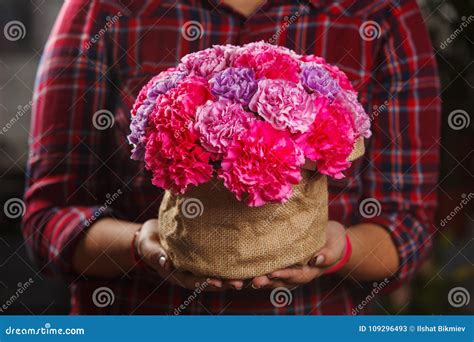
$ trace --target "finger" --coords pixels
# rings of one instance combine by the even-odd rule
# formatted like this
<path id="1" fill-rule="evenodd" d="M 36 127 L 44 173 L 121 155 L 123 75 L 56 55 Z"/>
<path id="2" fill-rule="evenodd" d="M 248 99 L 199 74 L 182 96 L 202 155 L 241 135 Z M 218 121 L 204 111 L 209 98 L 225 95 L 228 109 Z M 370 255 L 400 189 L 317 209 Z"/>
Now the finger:
<path id="1" fill-rule="evenodd" d="M 168 271 L 172 268 L 172 263 L 168 255 L 165 250 L 161 245 L 161 244 L 155 241 L 149 240 L 145 240 L 140 249 L 145 261 L 152 267 L 158 270 L 163 269 Z"/>
<path id="2" fill-rule="evenodd" d="M 200 287 L 202 291 L 214 291 L 221 290 L 223 287 L 223 281 L 219 279 L 215 278 L 204 278 L 197 276 L 193 275 L 189 272 L 185 272 L 185 276 L 188 277 L 188 273 L 194 277 L 198 278 L 193 280 L 196 280 L 195 287 L 196 288 Z"/>
<path id="3" fill-rule="evenodd" d="M 252 279 L 251 284 L 252 288 L 255 289 L 259 289 L 269 285 L 272 281 L 265 275 L 263 276 L 259 276 Z"/>
<path id="4" fill-rule="evenodd" d="M 172 264 L 165 250 L 162 246 L 160 242 L 159 236 L 156 228 L 158 223 L 156 219 L 145 221 L 142 227 L 137 233 L 138 234 L 137 241 L 137 249 L 139 253 L 147 264 L 153 268 L 157 270 L 162 269 L 168 271 L 172 268 Z"/>
<path id="5" fill-rule="evenodd" d="M 323 268 L 328 267 L 336 263 L 340 260 L 341 256 L 341 251 L 335 248 L 331 248 L 325 247 L 319 251 L 308 263 L 309 266 L 314 267 Z"/>
<path id="6" fill-rule="evenodd" d="M 295 277 L 297 275 L 298 269 L 294 268 L 286 268 L 284 269 L 278 270 L 271 273 L 270 276 L 271 279 L 284 279 L 284 280 Z"/>
<path id="7" fill-rule="evenodd" d="M 289 268 L 272 272 L 271 276 L 272 280 L 274 278 L 278 280 L 282 280 L 285 282 L 295 284 L 303 284 L 309 282 L 322 273 L 322 271 L 316 268 L 305 266 L 297 268 Z"/>
<path id="8" fill-rule="evenodd" d="M 241 280 L 240 280 L 230 279 L 232 280 L 227 280 L 225 283 L 226 286 L 232 288 L 236 290 L 241 290 L 243 288 L 244 284 L 245 283 Z"/>
<path id="9" fill-rule="evenodd" d="M 217 288 L 221 288 L 223 287 L 223 283 L 222 280 L 215 278 L 210 278 L 206 279 L 206 281 L 208 284 Z"/>

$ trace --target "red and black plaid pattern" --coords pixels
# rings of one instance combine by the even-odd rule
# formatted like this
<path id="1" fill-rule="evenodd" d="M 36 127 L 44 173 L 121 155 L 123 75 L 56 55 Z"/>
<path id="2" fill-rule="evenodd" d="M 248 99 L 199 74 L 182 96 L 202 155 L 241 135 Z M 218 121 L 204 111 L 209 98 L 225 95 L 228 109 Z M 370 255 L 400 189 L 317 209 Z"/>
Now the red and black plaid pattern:
<path id="1" fill-rule="evenodd" d="M 196 299 L 188 300 L 192 293 L 137 271 L 112 280 L 92 279 L 73 274 L 71 270 L 71 253 L 79 235 L 95 220 L 107 215 L 140 223 L 156 216 L 162 192 L 153 186 L 143 164 L 130 160 L 130 148 L 126 140 L 129 129 L 129 112 L 135 96 L 150 77 L 177 63 L 183 55 L 218 44 L 240 44 L 263 40 L 288 47 L 301 54 L 316 54 L 339 66 L 349 77 L 360 94 L 359 98 L 373 118 L 373 137 L 368 141 L 366 156 L 354 163 L 344 180 L 330 182 L 330 217 L 348 226 L 366 221 L 376 222 L 390 231 L 399 251 L 401 269 L 390 285 L 405 281 L 414 274 L 431 247 L 433 213 L 436 203 L 440 106 L 436 66 L 421 15 L 414 0 L 388 1 L 349 0 L 331 1 L 269 1 L 248 19 L 216 1 L 70 0 L 65 3 L 45 49 L 36 81 L 26 196 L 27 211 L 24 217 L 24 235 L 41 271 L 61 273 L 71 281 L 72 314 L 173 314 L 175 308 L 188 301 L 184 314 L 350 314 L 372 288 L 372 284 L 359 283 L 350 277 L 325 276 L 293 291 L 292 303 L 279 309 L 270 303 L 270 291 L 250 290 L 200 294 Z M 113 305 L 100 309 L 92 303 L 92 292 L 100 286 L 108 286 L 115 294 Z M 381 206 L 377 216 L 364 214 L 359 207 L 365 199 L 375 199 Z M 93 119 L 98 112 L 112 114 L 113 126 L 103 129 L 97 129 Z M 196 21 L 202 28 L 197 38 L 186 39 L 182 26 Z M 367 23 L 376 28 L 375 36 L 364 36 Z"/>

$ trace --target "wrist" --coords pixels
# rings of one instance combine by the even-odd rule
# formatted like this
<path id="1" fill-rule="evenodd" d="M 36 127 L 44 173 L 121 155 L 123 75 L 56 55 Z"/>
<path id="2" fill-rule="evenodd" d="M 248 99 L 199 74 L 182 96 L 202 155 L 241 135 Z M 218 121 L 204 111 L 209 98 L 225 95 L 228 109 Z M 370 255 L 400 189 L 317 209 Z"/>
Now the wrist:
<path id="1" fill-rule="evenodd" d="M 352 253 L 352 245 L 349 234 L 346 231 L 345 238 L 345 245 L 343 253 L 341 259 L 334 265 L 330 267 L 324 272 L 325 274 L 336 273 L 342 273 L 343 271 L 347 266 L 350 260 Z"/>
<path id="2" fill-rule="evenodd" d="M 347 229 L 346 234 L 346 247 L 347 249 L 347 244 L 349 244 L 350 252 L 344 264 L 336 273 L 343 276 L 348 275 L 351 271 L 352 267 L 353 251 L 354 246 L 352 242 L 353 237 L 350 229 Z M 347 251 L 343 252 L 346 253 L 346 252 Z"/>
<path id="3" fill-rule="evenodd" d="M 124 271 L 131 269 L 134 265 L 129 251 L 133 234 L 140 226 L 140 224 L 111 218 L 102 218 L 90 226 L 78 240 L 74 250 L 73 263 L 73 270 L 79 274 L 108 278 L 113 278 L 123 275 Z"/>

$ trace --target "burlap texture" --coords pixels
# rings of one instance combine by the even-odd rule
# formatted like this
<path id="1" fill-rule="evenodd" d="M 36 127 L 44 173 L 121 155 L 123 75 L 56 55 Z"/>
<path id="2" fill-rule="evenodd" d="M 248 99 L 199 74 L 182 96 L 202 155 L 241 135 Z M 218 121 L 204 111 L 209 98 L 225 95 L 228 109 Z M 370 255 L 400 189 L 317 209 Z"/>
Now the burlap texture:
<path id="1" fill-rule="evenodd" d="M 328 218 L 327 191 L 327 178 L 312 171 L 302 170 L 302 181 L 294 187 L 292 196 L 285 204 L 269 204 L 259 207 L 249 207 L 244 203 L 237 201 L 232 193 L 227 190 L 220 181 L 210 182 L 194 188 L 183 195 L 176 196 L 166 191 L 159 210 L 159 233 L 162 244 L 176 268 L 192 272 L 197 275 L 219 277 L 229 279 L 244 279 L 265 274 L 291 265 L 306 263 L 325 243 L 325 232 Z M 351 160 L 363 155 L 363 142 L 355 145 Z"/>
<path id="2" fill-rule="evenodd" d="M 363 156 L 365 152 L 365 149 L 364 140 L 361 136 L 355 143 L 352 151 L 349 157 L 348 158 L 349 161 L 353 161 Z"/>

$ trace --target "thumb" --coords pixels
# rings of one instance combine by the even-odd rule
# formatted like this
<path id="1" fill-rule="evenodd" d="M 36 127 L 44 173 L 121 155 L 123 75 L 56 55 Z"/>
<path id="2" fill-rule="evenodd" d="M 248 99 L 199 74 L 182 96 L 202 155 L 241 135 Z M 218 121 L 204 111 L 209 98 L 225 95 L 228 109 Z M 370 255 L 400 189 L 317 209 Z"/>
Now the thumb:
<path id="1" fill-rule="evenodd" d="M 329 267 L 333 265 L 339 261 L 341 257 L 341 255 L 340 251 L 337 251 L 333 248 L 324 247 L 323 249 L 322 249 L 314 256 L 309 260 L 308 265 L 312 267 L 323 268 Z"/>
<path id="2" fill-rule="evenodd" d="M 158 241 L 149 239 L 151 240 L 145 240 L 141 246 L 139 247 L 140 253 L 143 257 L 143 259 L 148 265 L 157 270 L 161 270 L 160 269 L 168 271 L 172 268 L 172 264 L 168 254 L 161 244 Z"/>

